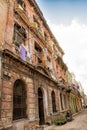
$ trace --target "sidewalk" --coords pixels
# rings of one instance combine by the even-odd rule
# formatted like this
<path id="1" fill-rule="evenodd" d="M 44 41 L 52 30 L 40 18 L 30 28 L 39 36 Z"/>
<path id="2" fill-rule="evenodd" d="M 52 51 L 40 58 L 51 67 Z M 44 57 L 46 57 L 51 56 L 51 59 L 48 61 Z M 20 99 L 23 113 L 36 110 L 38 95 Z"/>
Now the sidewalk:
<path id="1" fill-rule="evenodd" d="M 82 109 L 82 110 L 72 115 L 73 117 L 76 116 L 85 111 L 85 109 Z"/>
<path id="2" fill-rule="evenodd" d="M 66 126 L 67 125 L 68 127 L 70 123 L 73 123 L 73 121 L 69 122 L 65 123 L 67 124 L 61 126 L 51 125 L 52 126 L 44 126 L 44 130 L 56 130 L 58 128 L 60 130 L 60 127 L 62 127 L 61 128 Z M 76 118 L 78 116 L 80 116 L 78 115 L 85 111 L 85 109 L 81 110 L 80 112 L 73 114 L 73 118 Z"/>
<path id="3" fill-rule="evenodd" d="M 52 126 L 46 126 L 45 125 L 44 130 L 56 130 L 54 129 L 55 125 L 50 125 Z"/>

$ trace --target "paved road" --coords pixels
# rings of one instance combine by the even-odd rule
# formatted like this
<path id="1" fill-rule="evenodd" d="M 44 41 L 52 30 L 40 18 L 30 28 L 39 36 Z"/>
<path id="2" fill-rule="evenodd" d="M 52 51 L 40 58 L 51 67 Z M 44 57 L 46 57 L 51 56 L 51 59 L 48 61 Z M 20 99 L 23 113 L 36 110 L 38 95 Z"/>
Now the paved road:
<path id="1" fill-rule="evenodd" d="M 86 110 L 73 117 L 75 119 L 73 121 L 69 122 L 64 125 L 60 126 L 54 126 L 46 127 L 45 130 L 87 130 L 87 108 Z"/>

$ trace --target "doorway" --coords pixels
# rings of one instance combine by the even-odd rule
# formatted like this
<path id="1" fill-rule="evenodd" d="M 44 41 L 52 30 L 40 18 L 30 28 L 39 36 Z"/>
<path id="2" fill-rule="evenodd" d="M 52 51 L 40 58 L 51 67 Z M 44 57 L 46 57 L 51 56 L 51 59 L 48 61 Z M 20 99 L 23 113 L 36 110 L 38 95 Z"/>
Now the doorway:
<path id="1" fill-rule="evenodd" d="M 43 93 L 41 89 L 42 88 L 38 88 L 38 107 L 39 111 L 38 109 L 39 115 L 39 124 L 42 125 L 45 123 L 44 116 L 44 111 L 43 98 Z"/>
<path id="2" fill-rule="evenodd" d="M 52 101 L 52 105 L 53 113 L 56 112 L 56 105 L 55 96 L 55 92 L 53 90 L 51 94 Z"/>

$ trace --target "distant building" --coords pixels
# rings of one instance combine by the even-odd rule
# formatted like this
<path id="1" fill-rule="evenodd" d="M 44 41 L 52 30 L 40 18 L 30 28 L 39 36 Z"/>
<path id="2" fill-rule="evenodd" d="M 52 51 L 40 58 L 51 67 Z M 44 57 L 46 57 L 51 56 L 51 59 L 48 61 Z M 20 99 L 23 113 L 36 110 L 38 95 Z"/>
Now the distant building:
<path id="1" fill-rule="evenodd" d="M 87 106 L 87 95 L 85 95 L 84 98 L 85 101 L 84 102 L 85 106 Z"/>

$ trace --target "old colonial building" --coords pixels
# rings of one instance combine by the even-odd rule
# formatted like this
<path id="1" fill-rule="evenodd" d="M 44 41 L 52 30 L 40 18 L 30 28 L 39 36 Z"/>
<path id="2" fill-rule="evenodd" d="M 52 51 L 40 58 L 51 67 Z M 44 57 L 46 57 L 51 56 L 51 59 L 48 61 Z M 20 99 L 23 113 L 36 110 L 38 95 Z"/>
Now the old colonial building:
<path id="1" fill-rule="evenodd" d="M 0 0 L 0 15 L 3 19 L 0 19 L 0 129 L 13 130 L 29 130 L 33 125 L 38 124 L 42 125 L 48 122 L 52 124 L 52 118 L 57 113 L 66 111 L 72 107 L 71 100 L 73 94 L 78 98 L 79 104 L 81 97 L 79 92 L 74 92 L 73 88 L 71 88 L 71 82 L 68 83 L 68 78 L 67 73 L 68 69 L 66 65 L 63 61 L 64 52 L 55 38 L 46 22 L 42 13 L 37 4 L 34 0 Z"/>

